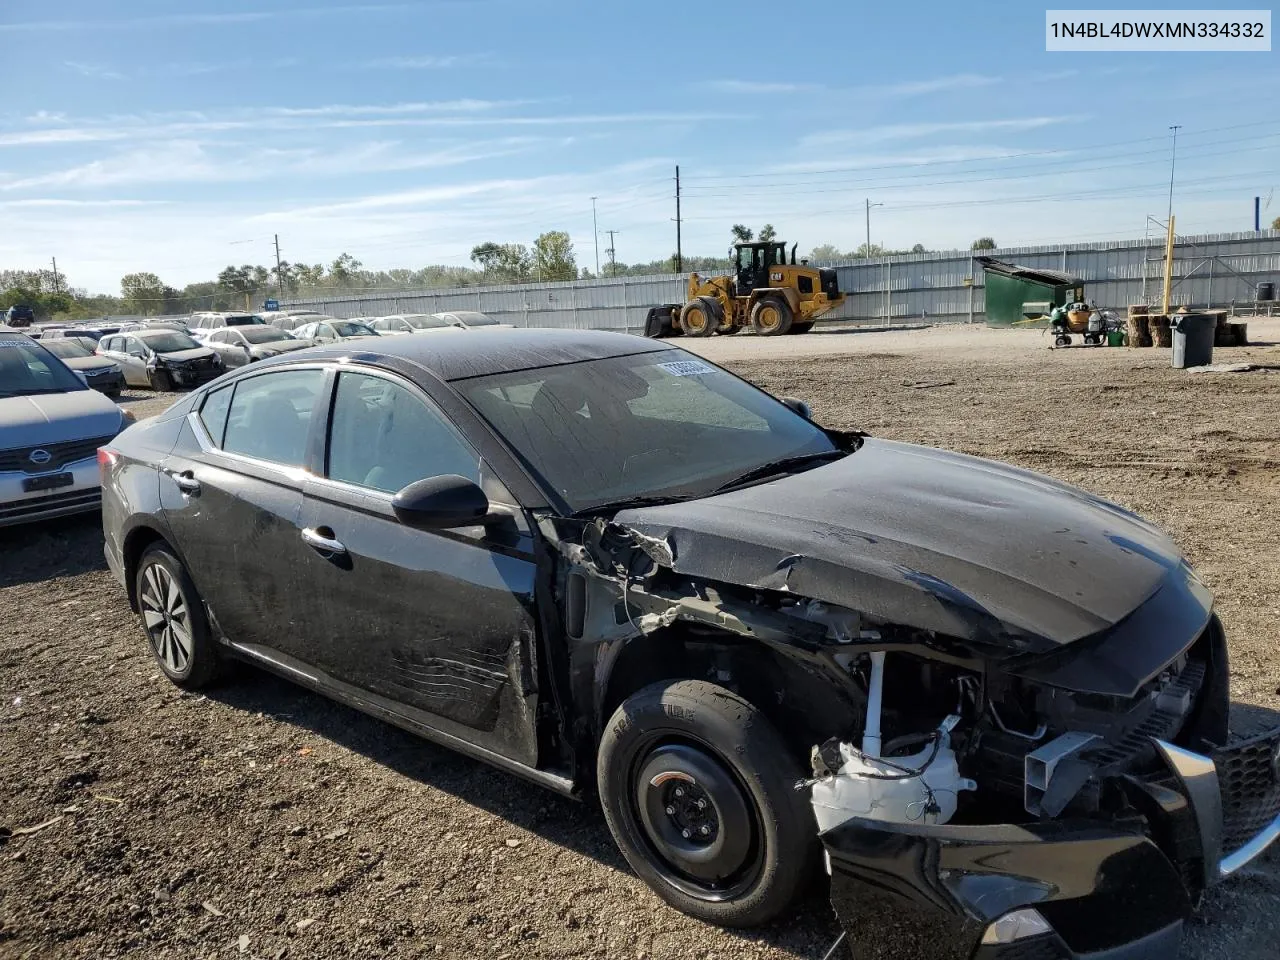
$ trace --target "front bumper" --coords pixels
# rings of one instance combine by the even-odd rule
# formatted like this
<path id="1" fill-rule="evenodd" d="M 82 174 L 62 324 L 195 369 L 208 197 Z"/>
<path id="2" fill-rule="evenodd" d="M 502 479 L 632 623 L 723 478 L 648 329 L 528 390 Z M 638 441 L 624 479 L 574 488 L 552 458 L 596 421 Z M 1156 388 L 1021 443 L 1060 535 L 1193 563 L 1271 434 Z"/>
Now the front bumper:
<path id="1" fill-rule="evenodd" d="M 72 484 L 51 490 L 28 492 L 23 490 L 23 481 L 42 475 L 18 471 L 0 473 L 0 527 L 84 512 L 91 512 L 99 508 L 101 501 L 100 475 L 95 457 L 67 464 L 49 473 L 71 473 L 73 478 Z"/>
<path id="2" fill-rule="evenodd" d="M 1130 823 L 1084 820 L 989 826 L 899 824 L 852 819 L 821 834 L 831 875 L 831 898 L 857 959 L 909 956 L 933 960 L 1162 960 L 1176 955 L 1182 926 L 1204 886 L 1234 873 L 1280 837 L 1280 727 L 1203 755 L 1163 743 L 1157 744 L 1168 767 L 1167 779 L 1129 783 L 1143 818 Z M 1001 917 L 1028 908 L 1039 913 L 1050 929 L 1005 943 L 983 942 L 984 933 Z"/>
<path id="3" fill-rule="evenodd" d="M 164 367 L 175 386 L 190 388 L 200 386 L 211 381 L 226 372 L 226 368 L 222 365 L 196 368 L 180 366 L 175 364 Z"/>
<path id="4" fill-rule="evenodd" d="M 119 392 L 124 388 L 125 384 L 123 373 L 119 369 L 114 370 L 108 370 L 95 375 L 86 374 L 86 382 L 89 387 L 100 392 L 107 393 Z"/>

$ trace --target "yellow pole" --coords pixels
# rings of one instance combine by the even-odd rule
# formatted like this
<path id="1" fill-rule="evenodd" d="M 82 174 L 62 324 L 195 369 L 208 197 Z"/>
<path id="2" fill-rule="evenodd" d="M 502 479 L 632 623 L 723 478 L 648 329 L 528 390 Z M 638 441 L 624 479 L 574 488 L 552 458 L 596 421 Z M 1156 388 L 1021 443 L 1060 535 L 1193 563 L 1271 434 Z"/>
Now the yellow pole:
<path id="1" fill-rule="evenodd" d="M 1169 317 L 1171 288 L 1173 271 L 1174 229 L 1175 216 L 1170 215 L 1168 219 L 1168 227 L 1166 249 L 1162 314 Z"/>

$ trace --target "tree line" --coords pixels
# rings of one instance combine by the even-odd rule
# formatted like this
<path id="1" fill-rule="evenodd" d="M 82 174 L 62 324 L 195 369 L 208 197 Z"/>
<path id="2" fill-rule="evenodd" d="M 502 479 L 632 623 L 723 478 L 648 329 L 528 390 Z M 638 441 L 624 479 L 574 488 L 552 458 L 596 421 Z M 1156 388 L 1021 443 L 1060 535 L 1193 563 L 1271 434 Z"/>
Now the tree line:
<path id="1" fill-rule="evenodd" d="M 359 259 L 345 251 L 327 265 L 283 262 L 276 266 L 228 265 L 212 280 L 188 284 L 179 289 L 166 283 L 154 272 L 133 272 L 121 278 L 119 295 L 91 294 L 70 284 L 65 276 L 49 270 L 0 270 L 0 311 L 17 304 L 32 306 L 39 320 L 71 320 L 117 315 L 157 316 L 205 310 L 257 310 L 265 298 L 313 298 L 351 293 L 456 287 L 472 285 L 640 276 L 676 273 L 682 264 L 684 272 L 718 273 L 729 269 L 730 257 L 687 256 L 627 264 L 612 258 L 598 272 L 579 266 L 569 233 L 553 229 L 542 234 L 532 244 L 485 242 L 470 250 L 473 267 L 432 265 L 416 269 L 367 270 Z M 928 252 L 921 243 L 902 251 L 864 244 L 847 253 L 827 242 L 812 248 L 807 259 L 822 262 Z M 766 223 L 757 231 L 741 223 L 731 226 L 730 243 L 779 240 L 774 225 Z M 991 237 L 983 237 L 973 243 L 972 250 L 992 249 L 997 245 Z"/>

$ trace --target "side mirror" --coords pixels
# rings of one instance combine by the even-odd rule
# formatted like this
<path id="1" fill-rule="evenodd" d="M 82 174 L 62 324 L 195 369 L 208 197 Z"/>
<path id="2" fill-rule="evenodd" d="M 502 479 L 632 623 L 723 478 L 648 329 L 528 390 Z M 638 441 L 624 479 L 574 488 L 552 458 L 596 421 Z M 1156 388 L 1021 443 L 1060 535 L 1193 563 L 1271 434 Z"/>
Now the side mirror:
<path id="1" fill-rule="evenodd" d="M 782 403 L 796 413 L 808 420 L 812 419 L 811 409 L 805 400 L 789 397 L 779 398 Z"/>
<path id="2" fill-rule="evenodd" d="M 482 523 L 489 512 L 489 500 L 478 485 L 472 481 L 457 475 L 444 475 L 417 481 L 406 486 L 395 495 L 392 502 L 393 510 L 402 524 L 418 529 L 447 529 Z"/>

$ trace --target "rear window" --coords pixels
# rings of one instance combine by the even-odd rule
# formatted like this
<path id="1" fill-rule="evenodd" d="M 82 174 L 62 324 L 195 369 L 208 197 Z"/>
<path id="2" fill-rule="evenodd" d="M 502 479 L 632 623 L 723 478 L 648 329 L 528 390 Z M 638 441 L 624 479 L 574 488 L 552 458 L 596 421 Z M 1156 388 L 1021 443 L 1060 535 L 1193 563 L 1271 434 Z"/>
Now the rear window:
<path id="1" fill-rule="evenodd" d="M 244 315 L 242 316 L 233 316 L 225 318 L 224 324 L 226 326 L 264 325 L 265 321 L 261 317 L 254 315 Z"/>
<path id="2" fill-rule="evenodd" d="M 215 445 L 222 446 L 234 385 L 210 392 L 206 398 L 200 409 L 199 416 Z"/>
<path id="3" fill-rule="evenodd" d="M 324 371 L 315 369 L 269 373 L 242 380 L 236 384 L 226 421 L 223 439 L 224 450 L 288 466 L 301 466 L 304 460 L 312 410 L 324 380 Z"/>

